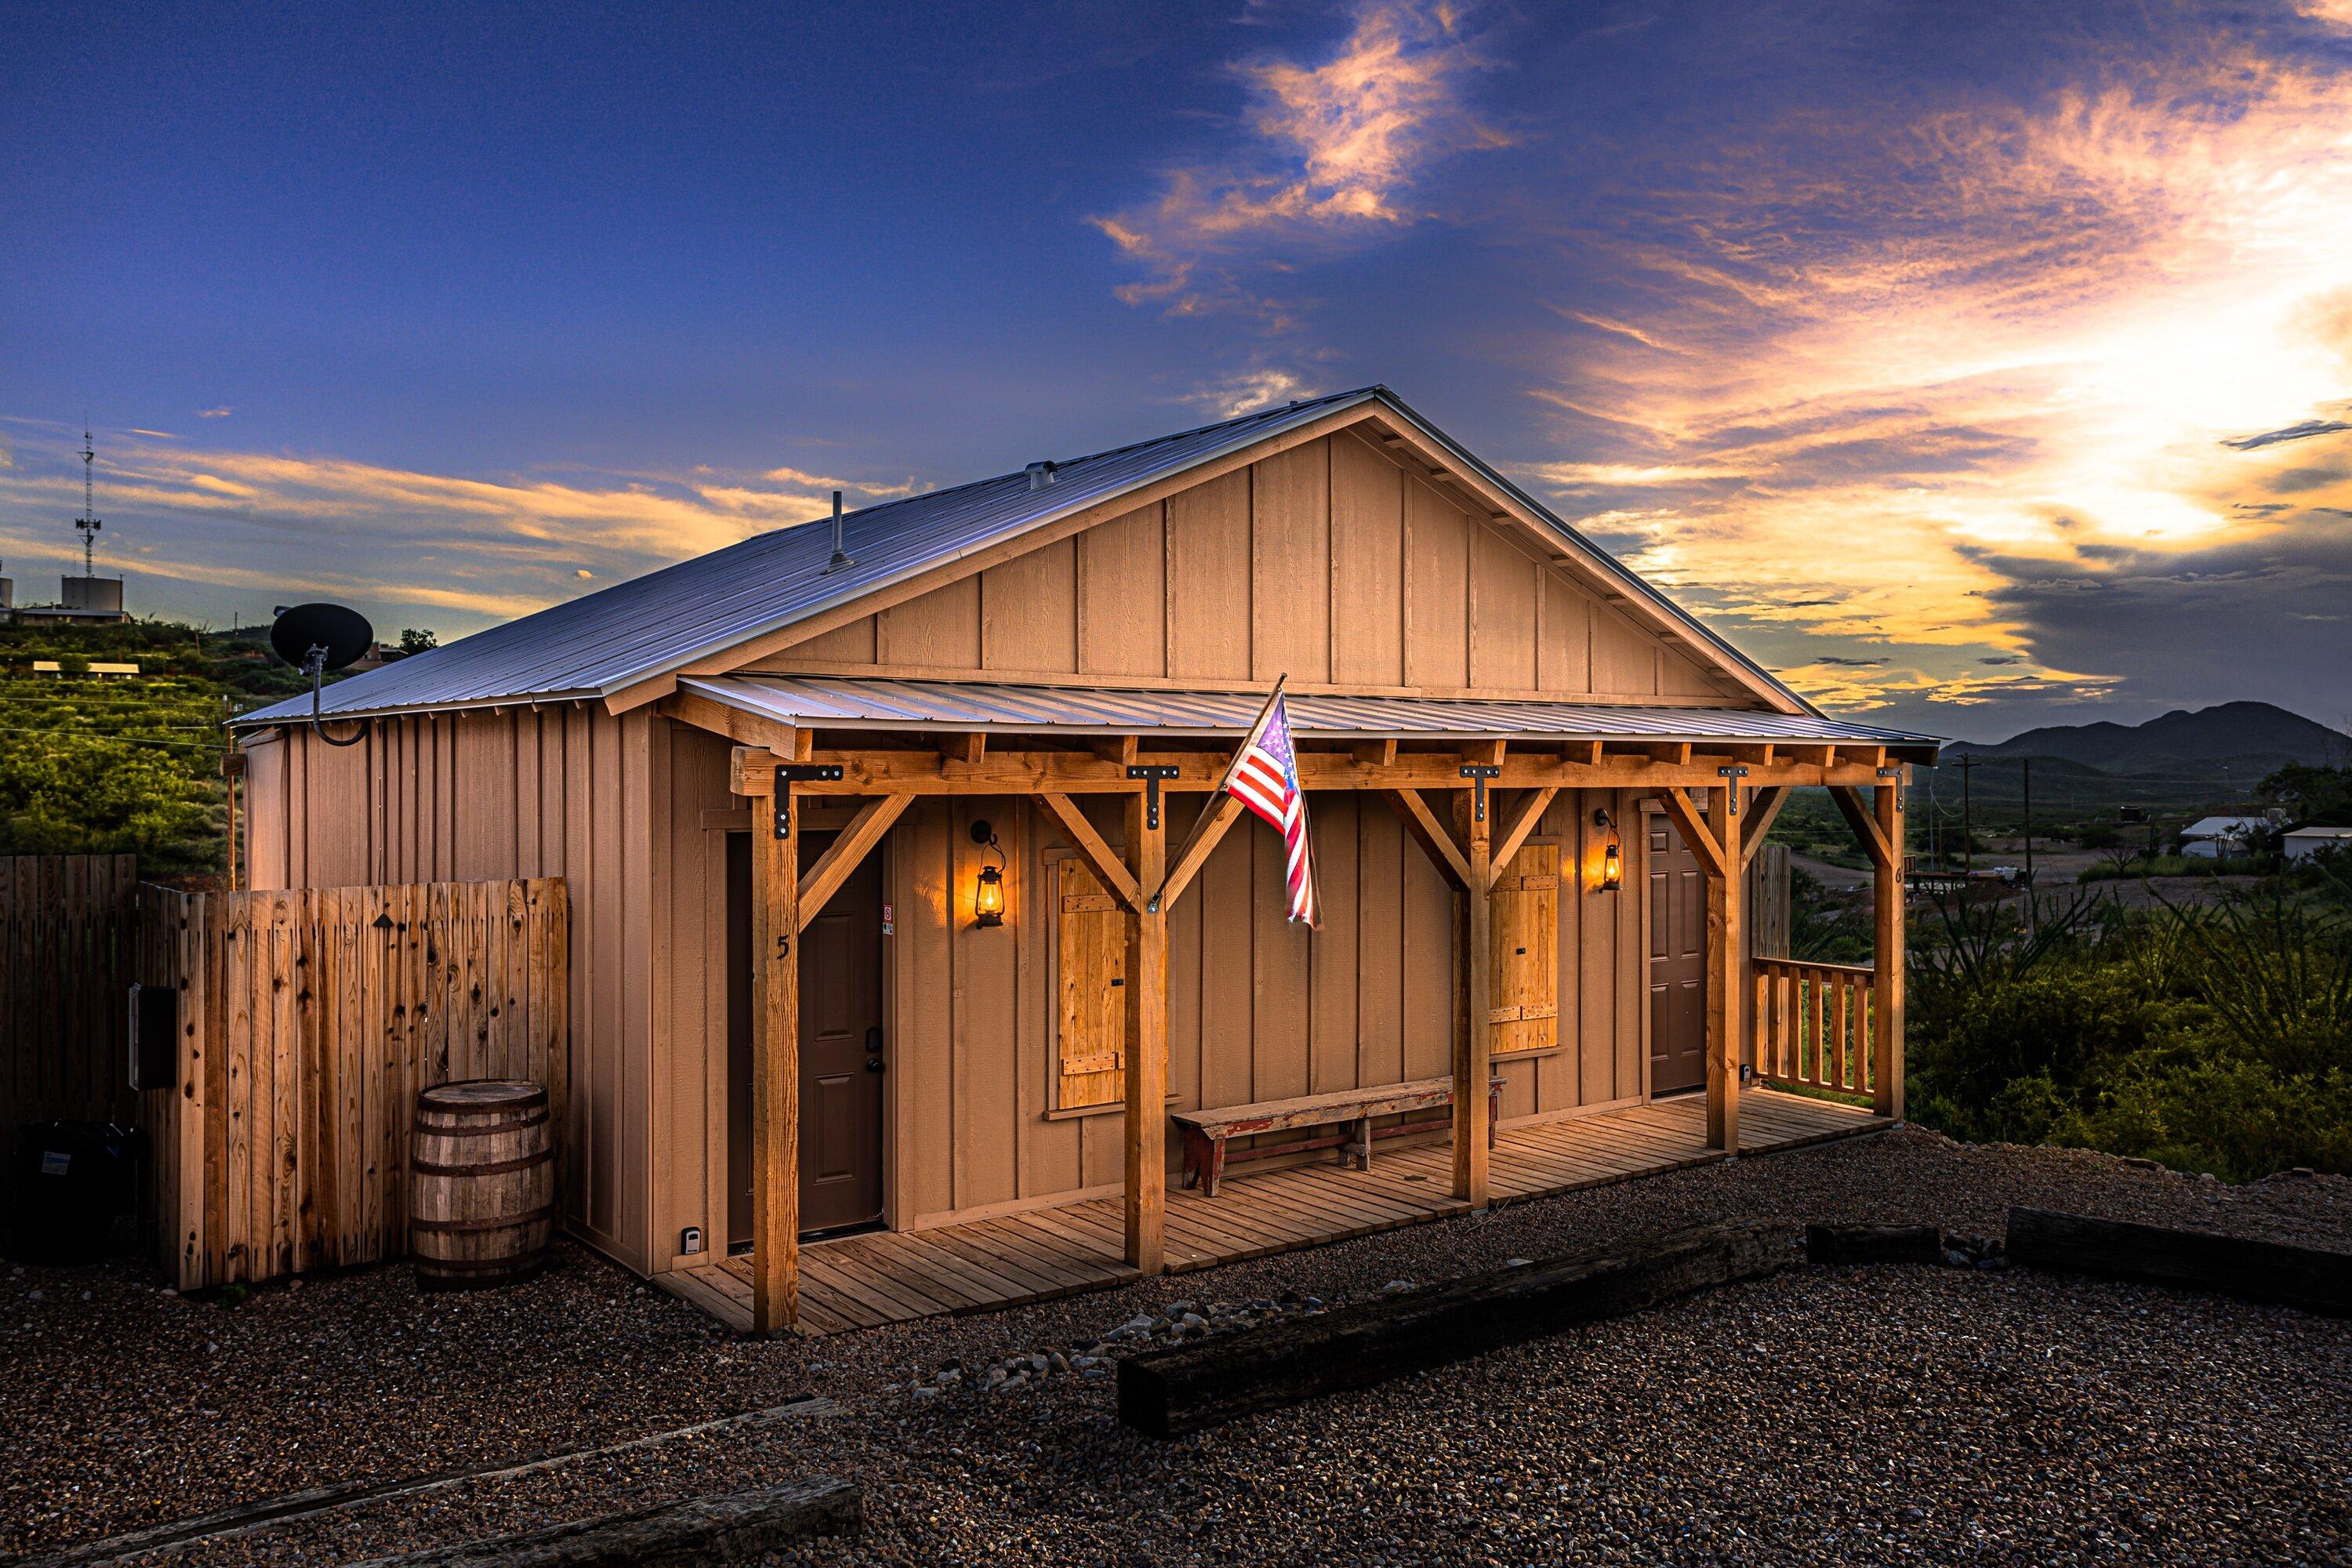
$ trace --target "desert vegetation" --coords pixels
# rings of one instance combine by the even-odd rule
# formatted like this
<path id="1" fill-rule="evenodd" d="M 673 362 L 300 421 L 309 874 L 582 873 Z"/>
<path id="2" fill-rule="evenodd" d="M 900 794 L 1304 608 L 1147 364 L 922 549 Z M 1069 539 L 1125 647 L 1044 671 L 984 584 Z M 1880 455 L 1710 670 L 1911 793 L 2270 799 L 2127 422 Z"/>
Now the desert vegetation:
<path id="1" fill-rule="evenodd" d="M 1907 1032 L 1911 1112 L 1917 1121 L 1969 1141 L 2060 1144 L 2098 1149 L 2242 1182 L 2291 1167 L 2352 1173 L 2352 884 L 2330 868 L 2317 867 L 2205 903 L 2129 910 L 2084 889 L 2028 907 L 1942 902 L 1920 921 L 1911 952 Z"/>

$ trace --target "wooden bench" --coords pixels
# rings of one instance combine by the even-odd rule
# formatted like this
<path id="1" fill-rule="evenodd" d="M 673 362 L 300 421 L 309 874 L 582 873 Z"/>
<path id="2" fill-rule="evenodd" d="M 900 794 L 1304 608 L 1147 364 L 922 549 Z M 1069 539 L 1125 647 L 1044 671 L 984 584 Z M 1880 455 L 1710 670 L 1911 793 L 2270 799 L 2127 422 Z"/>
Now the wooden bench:
<path id="1" fill-rule="evenodd" d="M 1372 1139 L 1449 1128 L 1451 1118 L 1408 1121 L 1374 1131 L 1374 1118 L 1453 1106 L 1453 1088 L 1450 1077 L 1219 1109 L 1169 1112 L 1184 1135 L 1185 1186 L 1200 1186 L 1205 1197 L 1213 1198 L 1228 1160 L 1227 1142 L 1230 1138 L 1338 1124 L 1352 1124 L 1352 1131 L 1289 1142 L 1230 1156 L 1234 1163 L 1328 1148 L 1339 1148 L 1342 1158 L 1353 1158 L 1359 1170 L 1370 1170 Z M 1492 1147 L 1504 1078 L 1490 1078 L 1487 1135 Z"/>

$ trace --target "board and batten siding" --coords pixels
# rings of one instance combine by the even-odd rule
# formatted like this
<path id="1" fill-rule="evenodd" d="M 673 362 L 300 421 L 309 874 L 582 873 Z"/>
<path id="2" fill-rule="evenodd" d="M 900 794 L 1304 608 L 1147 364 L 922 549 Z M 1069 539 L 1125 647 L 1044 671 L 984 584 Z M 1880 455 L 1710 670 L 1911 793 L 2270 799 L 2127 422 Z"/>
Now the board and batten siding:
<path id="1" fill-rule="evenodd" d="M 1286 673 L 1297 688 L 1751 705 L 1679 647 L 1641 627 L 1516 530 L 1475 515 L 1362 435 L 1345 430 L 1263 459 L 746 664 L 747 671 L 897 674 L 1212 685 L 1267 681 Z"/>
<path id="2" fill-rule="evenodd" d="M 563 876 L 571 913 L 571 1095 L 565 1223 L 584 1240 L 640 1272 L 656 1266 L 648 1233 L 656 1000 L 654 936 L 672 874 L 667 841 L 657 846 L 652 826 L 663 810 L 668 727 L 644 710 L 616 717 L 593 705 L 558 705 L 370 721 L 359 745 L 331 748 L 300 726 L 247 738 L 245 834 L 250 887 L 264 889 Z"/>
<path id="3" fill-rule="evenodd" d="M 1118 1190 L 1123 1111 L 1058 1107 L 1056 868 L 1071 852 L 1056 824 L 1021 798 L 931 798 L 914 804 L 879 847 L 894 931 L 883 939 L 887 1060 L 884 1140 L 888 1223 L 912 1229 Z M 1170 1107 L 1198 1109 L 1444 1076 L 1449 1071 L 1454 1003 L 1451 892 L 1376 795 L 1318 791 L 1310 805 L 1325 909 L 1325 927 L 1314 933 L 1285 921 L 1279 837 L 1252 818 L 1229 833 L 1171 915 Z M 657 1003 L 656 1236 L 666 1268 L 673 1237 L 690 1224 L 714 1235 L 726 1223 L 727 1084 L 725 829 L 750 824 L 727 786 L 727 742 L 677 726 L 670 741 L 668 825 L 675 879 L 662 944 L 669 973 Z M 1506 1121 L 1568 1114 L 1640 1100 L 1644 1059 L 1640 880 L 1632 844 L 1624 892 L 1586 891 L 1601 849 L 1590 819 L 1596 805 L 1638 820 L 1631 795 L 1564 792 L 1549 808 L 1537 837 L 1558 847 L 1561 883 L 1556 921 L 1559 1038 L 1555 1049 L 1502 1062 Z M 994 861 L 971 837 L 974 820 L 992 825 L 1007 860 L 1004 925 L 976 929 L 971 901 L 981 865 Z M 1114 846 L 1122 838 L 1118 800 L 1078 796 L 1092 821 Z M 1181 842 L 1208 797 L 1171 795 L 1167 832 Z M 828 825 L 813 802 L 803 830 Z"/>
<path id="4" fill-rule="evenodd" d="M 1123 1111 L 1064 1114 L 1056 1103 L 1057 945 L 1048 868 L 1071 853 L 1052 819 L 1014 799 L 919 803 L 891 834 L 887 880 L 895 908 L 892 1077 L 899 1134 L 894 1141 L 892 1224 L 915 1227 L 1118 1189 Z M 1453 895 L 1382 803 L 1364 792 L 1319 792 L 1310 801 L 1326 923 L 1315 932 L 1286 921 L 1280 839 L 1253 818 L 1228 834 L 1170 917 L 1170 1109 L 1212 1108 L 1443 1076 L 1449 1071 L 1454 1002 L 1451 958 Z M 1640 1099 L 1643 1066 L 1640 901 L 1637 893 L 1587 894 L 1580 882 L 1560 894 L 1557 956 L 1562 1037 L 1558 1048 L 1502 1063 L 1506 1120 L 1560 1114 Z M 1007 914 L 1003 928 L 974 929 L 969 903 L 982 859 L 968 831 L 974 818 L 990 820 L 1007 853 Z M 1592 800 L 1563 795 L 1546 814 L 1544 837 L 1560 844 L 1563 868 L 1581 865 Z M 1172 797 L 1168 832 L 1181 841 L 1206 798 Z M 1095 800 L 1088 816 L 1114 845 L 1121 837 L 1116 803 Z"/>

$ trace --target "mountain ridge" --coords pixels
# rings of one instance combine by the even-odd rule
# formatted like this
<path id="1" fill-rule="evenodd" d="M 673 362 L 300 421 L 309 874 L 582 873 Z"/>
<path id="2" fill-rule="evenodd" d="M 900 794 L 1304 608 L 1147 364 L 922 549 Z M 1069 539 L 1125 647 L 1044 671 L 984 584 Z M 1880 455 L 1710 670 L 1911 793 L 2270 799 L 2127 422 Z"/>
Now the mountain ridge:
<path id="1" fill-rule="evenodd" d="M 2197 710 L 2176 710 L 2136 726 L 2103 721 L 2079 725 L 2048 725 L 2028 730 L 2000 742 L 1957 742 L 1945 750 L 1948 762 L 1964 755 L 1988 759 L 2049 758 L 2122 777 L 2159 774 L 2188 778 L 2226 777 L 2247 784 L 2285 764 L 2352 765 L 2352 736 L 2265 701 L 2240 700 Z"/>

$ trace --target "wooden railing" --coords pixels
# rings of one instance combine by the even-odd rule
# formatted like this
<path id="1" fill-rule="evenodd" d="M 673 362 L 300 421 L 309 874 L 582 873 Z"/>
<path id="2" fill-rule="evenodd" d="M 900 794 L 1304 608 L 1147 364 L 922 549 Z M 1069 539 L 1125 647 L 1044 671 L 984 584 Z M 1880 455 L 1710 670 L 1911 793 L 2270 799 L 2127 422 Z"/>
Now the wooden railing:
<path id="1" fill-rule="evenodd" d="M 1759 958 L 1753 961 L 1755 993 L 1751 1019 L 1753 1058 L 1759 1076 L 1766 1080 L 1868 1097 L 1874 1093 L 1873 1056 L 1875 997 L 1874 972 L 1872 967 Z"/>

